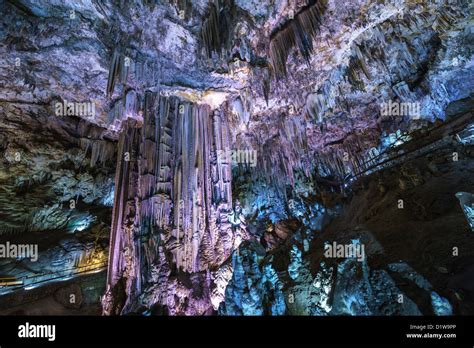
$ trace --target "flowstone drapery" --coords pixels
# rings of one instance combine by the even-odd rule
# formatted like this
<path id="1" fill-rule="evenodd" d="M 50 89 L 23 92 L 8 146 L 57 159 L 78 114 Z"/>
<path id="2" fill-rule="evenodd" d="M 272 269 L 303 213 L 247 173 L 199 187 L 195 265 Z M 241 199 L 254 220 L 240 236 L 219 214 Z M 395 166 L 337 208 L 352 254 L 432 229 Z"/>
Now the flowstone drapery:
<path id="1" fill-rule="evenodd" d="M 116 189 L 112 224 L 107 291 L 104 301 L 104 314 L 115 314 L 142 311 L 143 307 L 161 306 L 171 314 L 202 314 L 211 307 L 212 270 L 221 265 L 246 236 L 243 229 L 233 227 L 228 221 L 228 216 L 232 211 L 231 172 L 230 163 L 216 160 L 218 152 L 229 148 L 229 133 L 224 115 L 218 111 L 211 112 L 208 106 L 183 102 L 176 98 L 146 93 L 143 104 L 143 122 L 132 119 L 125 120 L 119 142 L 117 169 L 115 183 Z M 195 281 L 199 288 L 193 286 Z"/>

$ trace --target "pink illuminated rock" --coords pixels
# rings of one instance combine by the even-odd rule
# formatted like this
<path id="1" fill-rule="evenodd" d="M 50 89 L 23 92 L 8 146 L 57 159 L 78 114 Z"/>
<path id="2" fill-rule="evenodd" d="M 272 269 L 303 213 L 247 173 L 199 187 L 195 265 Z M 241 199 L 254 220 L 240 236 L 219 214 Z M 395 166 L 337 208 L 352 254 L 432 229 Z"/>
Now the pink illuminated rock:
<path id="1" fill-rule="evenodd" d="M 215 287 L 207 272 L 220 266 L 247 236 L 244 225 L 232 227 L 227 218 L 232 211 L 232 201 L 230 163 L 217 160 L 216 152 L 229 147 L 229 133 L 225 118 L 217 111 L 211 113 L 208 107 L 183 102 L 178 99 L 146 94 L 142 125 L 132 118 L 126 121 L 120 137 L 116 181 L 116 190 L 111 237 L 108 285 L 112 290 L 123 278 L 125 282 L 126 302 L 122 313 L 133 311 L 142 306 L 150 307 L 158 304 L 167 307 L 170 314 L 202 314 L 211 309 L 211 287 Z M 105 302 L 115 301 L 114 295 L 106 297 Z M 105 303 L 105 312 L 109 314 L 110 303 Z M 217 280 L 230 278 L 218 275 Z"/>

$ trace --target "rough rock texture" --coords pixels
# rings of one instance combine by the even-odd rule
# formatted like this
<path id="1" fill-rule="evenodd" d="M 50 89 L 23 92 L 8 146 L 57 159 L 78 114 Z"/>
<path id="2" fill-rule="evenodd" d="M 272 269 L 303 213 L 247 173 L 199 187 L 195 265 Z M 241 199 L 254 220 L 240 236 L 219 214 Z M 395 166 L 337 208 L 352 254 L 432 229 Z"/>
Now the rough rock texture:
<path id="1" fill-rule="evenodd" d="M 265 253 L 261 245 L 255 242 L 251 243 L 243 243 L 240 253 L 235 252 L 232 257 L 233 271 L 232 278 L 226 287 L 225 300 L 219 309 L 219 314 L 224 315 L 281 315 L 285 314 L 285 303 L 282 290 L 283 284 L 279 281 L 278 276 L 272 265 L 267 263 L 262 265 L 261 261 Z"/>
<path id="2" fill-rule="evenodd" d="M 135 313 L 180 315 L 223 314 L 421 314 L 472 313 L 472 266 L 467 231 L 472 230 L 472 114 L 474 85 L 472 3 L 467 1 L 333 0 L 259 1 L 249 0 L 110 1 L 10 0 L 0 2 L 0 52 L 3 58 L 0 68 L 0 239 L 36 241 L 47 235 L 39 264 L 58 269 L 78 264 L 93 253 L 105 253 L 105 240 L 93 231 L 111 231 L 107 290 L 103 299 L 105 314 Z M 357 240 L 373 242 L 366 261 L 320 259 L 326 242 Z M 2 260 L 0 275 L 22 278 L 32 272 L 24 261 L 12 269 L 12 260 Z M 222 160 L 220 150 L 256 153 L 256 163 L 241 160 Z M 386 115 L 385 103 L 410 103 L 418 106 L 401 115 Z M 402 286 L 400 279 L 411 274 L 431 284 Z M 446 245 L 459 248 L 459 257 L 448 261 Z M 398 262 L 409 267 L 399 272 L 390 270 Z M 393 302 L 401 293 L 406 300 L 399 306 Z M 439 260 L 438 271 L 432 270 L 432 260 Z M 252 240 L 239 249 L 242 240 Z"/>
<path id="3" fill-rule="evenodd" d="M 116 182 L 116 191 L 112 227 L 108 282 L 111 292 L 121 277 L 126 278 L 126 292 L 128 297 L 123 313 L 143 305 L 138 300 L 143 293 L 142 299 L 147 306 L 160 304 L 167 307 L 174 314 L 204 314 L 210 305 L 210 296 L 202 296 L 202 292 L 210 292 L 210 270 L 220 266 L 247 236 L 244 224 L 239 222 L 231 223 L 230 214 L 236 213 L 232 206 L 231 179 L 230 163 L 221 161 L 217 154 L 229 146 L 227 123 L 218 112 L 211 113 L 209 108 L 188 103 L 182 104 L 175 98 L 158 97 L 148 94 L 145 98 L 145 111 L 143 124 L 140 128 L 134 120 L 129 120 L 120 138 Z M 193 282 L 193 278 L 200 280 L 191 289 L 186 286 L 186 282 Z M 199 284 L 203 287 L 197 292 L 192 290 Z M 112 305 L 105 304 L 106 309 Z"/>
<path id="4" fill-rule="evenodd" d="M 403 146 L 419 150 L 416 156 L 402 155 L 403 159 L 361 178 L 352 185 L 338 201 L 339 208 L 331 213 L 324 209 L 325 223 L 319 226 L 305 223 L 305 213 L 321 196 L 295 196 L 284 212 L 295 217 L 298 225 L 293 229 L 295 233 L 283 241 L 267 247 L 266 254 L 259 253 L 260 267 L 268 265 L 276 271 L 277 281 L 281 284 L 285 299 L 284 314 L 299 315 L 434 315 L 471 314 L 473 309 L 472 283 L 468 279 L 472 274 L 472 242 L 470 221 L 463 208 L 471 197 L 463 191 L 473 187 L 473 148 L 461 142 L 456 134 L 448 136 L 455 122 L 434 127 L 423 136 L 417 136 Z M 239 285 L 239 279 L 249 278 L 248 284 L 256 283 L 261 276 L 250 267 L 244 268 L 229 282 L 224 308 L 242 308 L 241 300 L 248 289 Z M 344 254 L 338 257 L 327 257 L 325 248 L 334 242 L 344 245 L 355 243 L 364 246 L 365 256 L 362 260 Z M 247 243 L 239 247 L 239 254 L 246 255 L 254 250 Z M 250 309 L 257 312 L 269 310 L 270 304 L 260 310 L 254 301 Z M 260 292 L 257 298 L 271 296 L 269 291 Z M 222 314 L 244 314 L 240 311 L 221 311 Z M 432 144 L 428 153 L 421 151 L 427 143 Z M 467 114 L 456 119 L 468 116 L 466 120 L 472 120 L 472 114 Z M 400 178 L 407 184 L 400 186 Z M 318 220 L 317 214 L 309 220 Z M 405 203 L 401 208 L 399 198 Z M 267 214 L 268 224 L 272 223 Z M 284 219 L 278 223 L 289 221 Z"/>

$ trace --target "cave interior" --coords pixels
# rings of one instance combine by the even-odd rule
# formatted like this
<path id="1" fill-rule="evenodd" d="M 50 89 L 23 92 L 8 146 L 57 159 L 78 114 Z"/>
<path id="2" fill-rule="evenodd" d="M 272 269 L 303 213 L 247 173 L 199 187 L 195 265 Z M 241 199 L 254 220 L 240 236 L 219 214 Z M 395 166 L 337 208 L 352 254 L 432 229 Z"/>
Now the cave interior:
<path id="1" fill-rule="evenodd" d="M 5 0 L 0 1 L 0 260 L 0 315 L 298 315 L 317 316 L 474 315 L 474 6 L 471 1 L 363 0 Z"/>

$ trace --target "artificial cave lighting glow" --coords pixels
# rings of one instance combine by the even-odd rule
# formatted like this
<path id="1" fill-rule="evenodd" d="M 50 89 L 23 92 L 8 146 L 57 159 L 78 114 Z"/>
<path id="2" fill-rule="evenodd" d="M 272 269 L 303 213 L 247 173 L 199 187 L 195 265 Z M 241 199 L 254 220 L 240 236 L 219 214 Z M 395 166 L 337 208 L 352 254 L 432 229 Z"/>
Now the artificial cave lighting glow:
<path id="1" fill-rule="evenodd" d="M 19 253 L 0 256 L 0 314 L 135 316 L 331 316 L 453 316 L 474 314 L 473 272 L 474 268 L 474 68 L 471 44 L 474 39 L 472 5 L 466 0 L 438 1 L 318 0 L 278 1 L 270 0 L 82 1 L 1 1 L 0 136 L 0 250 L 13 244 Z M 284 333 L 275 322 L 271 329 L 258 328 L 264 340 Z M 205 333 L 189 339 L 215 337 L 211 326 Z M 191 332 L 179 323 L 170 326 L 185 334 Z M 247 333 L 229 323 L 227 332 Z M 105 335 L 112 345 L 122 335 Z M 37 251 L 33 257 L 24 254 L 28 246 Z M 291 342 L 308 334 L 289 335 Z M 153 335 L 144 331 L 133 340 Z"/>
<path id="2" fill-rule="evenodd" d="M 102 204 L 106 206 L 112 207 L 114 202 L 114 188 L 110 189 L 108 193 L 104 196 L 102 200 Z"/>
<path id="3" fill-rule="evenodd" d="M 461 132 L 456 134 L 456 137 L 459 142 L 464 145 L 470 145 L 474 144 L 474 123 L 472 124 L 470 124 L 466 129 Z"/>
<path id="4" fill-rule="evenodd" d="M 81 232 L 85 230 L 91 226 L 91 224 L 95 222 L 97 218 L 94 216 L 90 215 L 86 215 L 86 216 L 80 218 L 72 223 L 70 228 L 69 228 L 72 233 L 77 232 Z"/>
<path id="5" fill-rule="evenodd" d="M 431 294 L 431 300 L 433 308 L 435 314 L 439 316 L 448 316 L 453 314 L 453 310 L 451 305 L 447 299 L 438 295 L 434 290 Z"/>
<path id="6" fill-rule="evenodd" d="M 461 205 L 461 207 L 464 213 L 468 223 L 472 231 L 474 232 L 474 194 L 466 192 L 459 192 L 455 194 Z"/>

